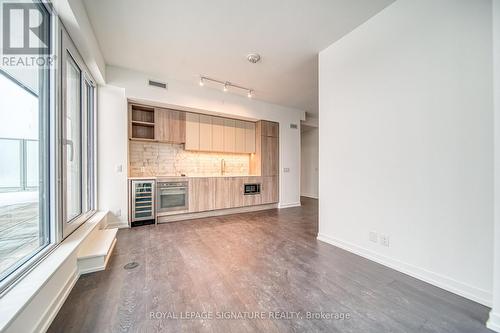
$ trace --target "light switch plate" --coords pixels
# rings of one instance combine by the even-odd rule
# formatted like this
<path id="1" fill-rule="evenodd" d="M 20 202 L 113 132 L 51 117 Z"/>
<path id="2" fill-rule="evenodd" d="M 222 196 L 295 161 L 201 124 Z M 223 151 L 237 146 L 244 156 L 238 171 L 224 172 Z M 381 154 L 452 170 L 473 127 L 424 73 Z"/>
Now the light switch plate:
<path id="1" fill-rule="evenodd" d="M 290 172 L 290 168 L 285 168 L 282 170 L 286 173 Z"/>

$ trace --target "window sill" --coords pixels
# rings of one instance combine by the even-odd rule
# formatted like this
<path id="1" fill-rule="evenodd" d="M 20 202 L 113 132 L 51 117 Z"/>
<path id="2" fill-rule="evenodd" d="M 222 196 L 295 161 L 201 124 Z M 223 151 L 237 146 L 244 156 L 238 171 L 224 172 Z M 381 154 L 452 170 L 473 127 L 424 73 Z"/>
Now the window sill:
<path id="1" fill-rule="evenodd" d="M 44 258 L 30 271 L 25 275 L 14 285 L 1 296 L 0 301 L 0 309 L 2 309 L 0 319 L 0 332 L 4 330 L 19 314 L 30 302 L 50 279 L 66 260 L 76 251 L 80 245 L 93 230 L 100 225 L 100 223 L 105 217 L 108 212 L 97 212 L 62 242 L 49 254 Z"/>

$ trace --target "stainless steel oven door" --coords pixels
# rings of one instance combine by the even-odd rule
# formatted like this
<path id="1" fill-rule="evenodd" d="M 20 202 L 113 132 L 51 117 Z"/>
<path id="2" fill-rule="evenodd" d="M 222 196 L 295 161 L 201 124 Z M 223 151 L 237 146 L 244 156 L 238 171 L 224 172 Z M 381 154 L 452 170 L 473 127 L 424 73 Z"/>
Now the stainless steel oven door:
<path id="1" fill-rule="evenodd" d="M 157 210 L 159 213 L 164 212 L 176 211 L 181 210 L 188 210 L 188 188 L 187 183 L 181 182 L 183 183 L 159 183 L 157 187 Z"/>

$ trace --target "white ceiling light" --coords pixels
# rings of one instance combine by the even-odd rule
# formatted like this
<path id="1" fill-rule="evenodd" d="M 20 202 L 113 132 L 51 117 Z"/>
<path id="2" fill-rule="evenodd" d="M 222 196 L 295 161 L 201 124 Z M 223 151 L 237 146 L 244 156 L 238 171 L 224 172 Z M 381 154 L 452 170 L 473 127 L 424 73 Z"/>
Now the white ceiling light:
<path id="1" fill-rule="evenodd" d="M 226 92 L 229 90 L 229 87 L 236 88 L 238 89 L 247 91 L 247 94 L 248 98 L 252 98 L 254 94 L 254 90 L 250 88 L 248 88 L 232 83 L 228 81 L 222 81 L 214 79 L 204 76 L 200 76 L 200 83 L 199 81 L 200 86 L 204 86 L 205 81 L 211 82 L 223 85 L 223 91 Z"/>
<path id="2" fill-rule="evenodd" d="M 259 54 L 255 53 L 252 53 L 247 55 L 247 59 L 249 62 L 254 64 L 259 62 L 261 60 L 261 56 Z"/>

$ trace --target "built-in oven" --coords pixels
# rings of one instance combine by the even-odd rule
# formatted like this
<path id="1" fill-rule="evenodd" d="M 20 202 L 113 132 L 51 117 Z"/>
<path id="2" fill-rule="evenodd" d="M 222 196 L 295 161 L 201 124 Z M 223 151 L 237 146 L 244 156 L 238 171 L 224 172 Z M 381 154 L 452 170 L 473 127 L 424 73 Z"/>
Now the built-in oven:
<path id="1" fill-rule="evenodd" d="M 189 190 L 189 186 L 187 181 L 175 182 L 161 182 L 161 181 L 157 183 L 157 213 L 163 213 L 181 211 L 188 211 L 189 205 L 188 196 Z"/>
<path id="2" fill-rule="evenodd" d="M 257 183 L 254 183 L 250 184 L 244 184 L 244 195 L 251 195 L 260 194 L 261 189 L 261 184 Z"/>

